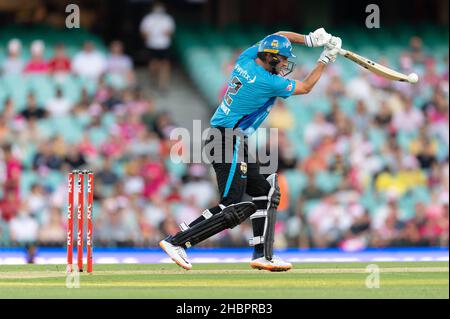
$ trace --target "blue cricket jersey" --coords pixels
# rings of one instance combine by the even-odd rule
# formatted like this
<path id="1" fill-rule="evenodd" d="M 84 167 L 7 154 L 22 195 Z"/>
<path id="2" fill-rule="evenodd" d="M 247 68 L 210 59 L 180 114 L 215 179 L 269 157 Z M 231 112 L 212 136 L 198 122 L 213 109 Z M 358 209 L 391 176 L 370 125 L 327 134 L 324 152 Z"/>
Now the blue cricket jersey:
<path id="1" fill-rule="evenodd" d="M 210 122 L 211 127 L 237 128 L 243 131 L 247 135 L 251 135 L 262 123 L 268 115 L 275 101 L 276 97 L 286 98 L 292 95 L 295 89 L 296 82 L 271 73 L 256 63 L 255 59 L 257 58 L 258 46 L 256 45 L 249 48 L 242 53 L 237 60 L 230 77 L 228 89 Z"/>

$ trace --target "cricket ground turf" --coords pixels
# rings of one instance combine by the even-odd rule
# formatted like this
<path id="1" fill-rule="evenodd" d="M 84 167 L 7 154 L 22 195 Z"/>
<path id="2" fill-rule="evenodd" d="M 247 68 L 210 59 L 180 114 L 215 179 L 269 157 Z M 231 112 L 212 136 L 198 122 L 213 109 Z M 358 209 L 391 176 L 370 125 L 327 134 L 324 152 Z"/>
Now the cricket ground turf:
<path id="1" fill-rule="evenodd" d="M 310 263 L 294 264 L 294 269 L 288 272 L 276 273 L 254 270 L 246 263 L 232 264 L 195 264 L 191 271 L 184 271 L 174 264 L 128 264 L 94 265 L 94 274 L 81 273 L 79 279 L 79 288 L 66 288 L 65 265 L 0 265 L 0 298 L 182 298 L 192 299 L 201 298 L 244 298 L 257 299 L 272 298 L 276 299 L 305 298 L 449 298 L 449 262 L 399 262 L 393 263 L 381 262 L 376 264 L 379 268 L 379 288 L 366 288 L 366 282 L 369 274 L 366 268 L 369 263 Z"/>

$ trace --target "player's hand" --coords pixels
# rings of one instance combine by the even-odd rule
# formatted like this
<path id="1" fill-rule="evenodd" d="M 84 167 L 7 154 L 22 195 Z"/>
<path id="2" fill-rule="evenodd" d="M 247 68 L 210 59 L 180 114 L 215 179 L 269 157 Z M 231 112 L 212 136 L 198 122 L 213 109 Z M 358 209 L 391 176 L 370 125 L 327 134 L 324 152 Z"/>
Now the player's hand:
<path id="1" fill-rule="evenodd" d="M 324 48 L 324 49 L 318 61 L 325 63 L 323 64 L 333 63 L 336 59 L 336 57 L 340 50 L 342 46 L 342 41 L 339 37 L 335 37 L 333 36 Z"/>
<path id="2" fill-rule="evenodd" d="M 332 38 L 331 34 L 327 33 L 324 28 L 320 28 L 311 33 L 310 31 L 309 35 L 305 35 L 305 44 L 309 47 L 318 47 L 323 46 L 328 43 L 331 39 Z"/>
<path id="3" fill-rule="evenodd" d="M 333 36 L 332 36 L 330 40 L 325 46 L 331 50 L 333 54 L 338 54 L 340 49 L 342 48 L 342 42 L 341 38 Z"/>

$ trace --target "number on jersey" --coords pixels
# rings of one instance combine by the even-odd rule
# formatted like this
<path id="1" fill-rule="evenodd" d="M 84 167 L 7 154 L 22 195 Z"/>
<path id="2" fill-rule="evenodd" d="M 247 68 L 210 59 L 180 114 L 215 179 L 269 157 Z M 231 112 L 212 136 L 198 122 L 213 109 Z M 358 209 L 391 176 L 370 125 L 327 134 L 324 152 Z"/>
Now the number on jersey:
<path id="1" fill-rule="evenodd" d="M 238 93 L 239 89 L 242 87 L 242 83 L 239 79 L 237 76 L 233 77 L 232 82 L 228 88 L 225 94 L 224 99 L 228 106 L 230 106 L 233 101 L 232 97 L 229 95 L 234 95 Z"/>

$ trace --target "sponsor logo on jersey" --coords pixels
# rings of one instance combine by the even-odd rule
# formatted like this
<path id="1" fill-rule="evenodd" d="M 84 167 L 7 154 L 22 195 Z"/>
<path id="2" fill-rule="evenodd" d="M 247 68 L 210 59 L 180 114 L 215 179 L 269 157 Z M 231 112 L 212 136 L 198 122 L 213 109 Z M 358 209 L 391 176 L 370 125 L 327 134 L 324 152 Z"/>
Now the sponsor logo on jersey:
<path id="1" fill-rule="evenodd" d="M 287 91 L 291 91 L 292 89 L 292 82 L 290 83 L 289 84 L 286 88 Z"/>
<path id="2" fill-rule="evenodd" d="M 251 75 L 247 72 L 248 71 L 244 69 L 238 64 L 236 64 L 234 69 L 235 69 L 239 76 L 240 76 L 246 80 L 247 81 L 251 81 Z M 254 82 L 249 82 L 252 83 Z"/>
<path id="3" fill-rule="evenodd" d="M 247 83 L 251 84 L 255 82 L 256 80 L 256 74 L 253 79 L 249 80 Z"/>

